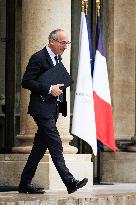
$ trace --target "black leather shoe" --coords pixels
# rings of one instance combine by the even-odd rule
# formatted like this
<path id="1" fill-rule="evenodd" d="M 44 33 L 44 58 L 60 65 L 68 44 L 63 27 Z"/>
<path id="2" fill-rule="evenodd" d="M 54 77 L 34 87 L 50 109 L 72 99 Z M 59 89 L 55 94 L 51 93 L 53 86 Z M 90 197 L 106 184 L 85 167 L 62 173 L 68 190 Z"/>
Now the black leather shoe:
<path id="1" fill-rule="evenodd" d="M 46 192 L 42 189 L 44 188 L 36 188 L 31 184 L 24 185 L 20 184 L 18 190 L 19 193 L 23 193 L 34 194 L 43 194 Z"/>
<path id="2" fill-rule="evenodd" d="M 77 189 L 81 188 L 87 184 L 88 180 L 89 179 L 85 178 L 84 179 L 80 181 L 76 180 L 72 183 L 70 187 L 67 188 L 68 194 L 70 194 L 76 191 L 77 191 Z"/>

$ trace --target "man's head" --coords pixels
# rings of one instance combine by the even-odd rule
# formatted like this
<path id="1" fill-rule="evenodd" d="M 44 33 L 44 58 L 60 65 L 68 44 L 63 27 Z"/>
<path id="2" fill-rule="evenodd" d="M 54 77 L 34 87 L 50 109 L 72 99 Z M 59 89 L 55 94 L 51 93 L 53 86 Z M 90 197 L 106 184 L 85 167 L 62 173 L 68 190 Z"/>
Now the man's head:
<path id="1" fill-rule="evenodd" d="M 57 29 L 53 31 L 49 34 L 48 40 L 49 38 L 49 46 L 53 52 L 54 54 L 58 55 L 62 55 L 65 49 L 66 49 L 68 44 L 70 44 L 70 41 L 69 43 L 67 35 L 64 30 L 61 29 Z"/>

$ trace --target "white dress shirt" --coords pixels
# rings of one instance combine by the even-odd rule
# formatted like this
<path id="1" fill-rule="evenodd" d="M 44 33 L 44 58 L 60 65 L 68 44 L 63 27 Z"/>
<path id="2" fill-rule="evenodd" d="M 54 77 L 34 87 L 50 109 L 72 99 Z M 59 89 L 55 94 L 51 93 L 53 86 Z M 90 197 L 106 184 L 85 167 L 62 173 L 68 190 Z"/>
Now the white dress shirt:
<path id="1" fill-rule="evenodd" d="M 49 46 L 46 46 L 47 51 L 52 61 L 54 66 L 56 65 L 56 61 L 54 57 L 56 56 L 50 48 Z M 50 94 L 52 89 L 52 84 L 49 90 L 49 94 Z"/>
<path id="2" fill-rule="evenodd" d="M 49 46 L 46 46 L 47 51 L 52 61 L 54 66 L 56 65 L 56 61 L 54 57 L 56 56 L 50 48 Z"/>

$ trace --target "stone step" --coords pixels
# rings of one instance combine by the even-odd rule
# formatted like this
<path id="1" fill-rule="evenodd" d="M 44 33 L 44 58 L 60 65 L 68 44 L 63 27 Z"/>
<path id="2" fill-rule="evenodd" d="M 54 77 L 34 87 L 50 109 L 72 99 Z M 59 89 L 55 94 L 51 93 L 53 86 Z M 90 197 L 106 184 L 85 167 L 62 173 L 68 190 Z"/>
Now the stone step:
<path id="1" fill-rule="evenodd" d="M 0 192 L 0 205 L 136 205 L 136 184 L 117 184 L 115 185 L 95 185 L 89 190 L 80 190 L 70 195 L 68 195 L 66 191 L 48 191 L 43 195 L 18 194 L 17 192 Z"/>
<path id="2" fill-rule="evenodd" d="M 0 186 L 18 186 L 20 179 L 22 171 L 26 163 L 27 159 L 29 155 L 27 154 L 0 154 Z M 35 175 L 33 179 L 33 183 L 34 185 L 40 187 L 44 187 L 47 191 L 47 189 L 52 190 L 57 189 L 65 189 L 65 187 L 53 163 L 50 155 L 49 154 L 45 154 L 41 161 L 39 162 L 37 170 Z M 64 154 L 64 158 L 67 166 L 76 179 L 81 180 L 84 178 L 88 178 L 88 182 L 86 186 L 89 188 L 93 185 L 93 164 L 91 161 L 91 154 Z"/>

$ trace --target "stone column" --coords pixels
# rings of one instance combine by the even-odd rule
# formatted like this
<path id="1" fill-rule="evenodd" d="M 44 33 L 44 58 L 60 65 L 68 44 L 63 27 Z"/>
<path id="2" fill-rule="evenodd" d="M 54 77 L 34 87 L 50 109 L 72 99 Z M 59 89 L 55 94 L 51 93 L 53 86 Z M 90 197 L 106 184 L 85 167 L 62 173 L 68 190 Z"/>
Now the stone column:
<path id="1" fill-rule="evenodd" d="M 111 41 L 112 45 L 110 45 L 111 49 L 109 50 L 110 56 L 112 59 L 112 66 L 110 70 L 112 74 L 112 79 L 110 79 L 112 83 L 112 98 L 115 130 L 116 139 L 127 140 L 131 140 L 131 138 L 135 133 L 135 63 L 136 65 L 135 56 L 135 52 L 136 28 L 135 24 L 136 18 L 135 14 L 136 12 L 136 1 L 134 0 L 126 1 L 128 0 L 115 0 L 108 3 L 113 5 L 113 9 L 109 12 L 111 16 L 110 22 L 113 27 L 110 33 L 112 33 L 111 37 L 112 37 Z"/>
<path id="2" fill-rule="evenodd" d="M 136 47 L 135 49 L 136 24 L 136 20 L 135 12 L 136 8 L 135 5 L 136 1 L 130 0 L 132 1 L 123 0 L 115 1 L 108 1 L 109 7 L 109 30 L 108 35 L 109 33 L 108 44 L 108 63 L 109 75 L 110 87 L 112 102 L 114 122 L 115 134 L 115 139 L 124 145 L 130 144 L 131 137 L 135 135 L 135 76 L 135 53 Z"/>
<path id="3" fill-rule="evenodd" d="M 48 0 L 42 0 L 38 1 L 34 0 L 28 1 L 30 0 L 23 0 L 22 3 L 22 51 L 21 55 L 22 59 L 21 61 L 22 69 L 22 75 L 26 68 L 26 66 L 31 55 L 35 52 L 43 48 L 48 42 L 48 36 L 51 31 L 55 29 L 60 28 L 64 29 L 68 33 L 69 39 L 71 36 L 71 0 L 66 1 L 62 0 L 57 1 L 53 0 L 52 1 Z M 31 145 L 34 137 L 34 134 L 37 128 L 31 116 L 27 115 L 27 111 L 29 100 L 29 91 L 22 89 L 21 92 L 21 120 L 20 124 L 21 128 L 20 134 L 17 137 L 21 143 L 21 146 L 13 148 L 13 152 L 22 153 L 29 153 L 31 149 Z M 68 111 L 68 116 L 64 119 L 61 115 L 58 123 L 57 124 L 61 135 L 62 133 L 62 140 L 64 143 L 64 153 L 76 153 L 78 149 L 69 145 L 69 141 L 72 140 L 72 136 L 69 134 L 70 114 L 70 94 L 69 89 L 67 93 Z M 68 48 L 63 57 L 64 64 L 70 72 L 70 48 Z"/>
<path id="4" fill-rule="evenodd" d="M 132 143 L 133 144 L 129 146 L 128 145 L 127 150 L 131 152 L 136 152 L 136 81 L 135 83 L 135 131 L 134 135 L 131 139 Z M 135 46 L 134 44 L 135 48 L 135 54 L 134 52 L 135 56 L 135 82 L 136 80 L 136 6 L 134 7 L 135 13 L 133 14 L 134 20 L 134 28 L 135 34 L 134 38 Z M 134 2 L 136 5 L 136 0 Z"/>
<path id="5" fill-rule="evenodd" d="M 114 119 L 115 130 L 115 134 L 116 140 L 120 140 L 121 149 L 132 152 L 136 151 L 136 147 L 127 145 L 131 142 L 136 145 L 135 129 L 136 125 L 136 83 L 135 79 L 136 73 L 136 18 L 136 0 L 130 0 L 129 2 L 126 0 L 116 0 L 112 1 L 109 1 L 109 55 L 110 81 L 112 99 Z M 103 168 L 102 179 L 103 181 L 121 183 L 136 183 L 136 177 L 135 172 L 132 171 L 136 169 L 135 157 L 135 153 L 124 152 L 110 153 L 106 152 L 103 156 Z M 131 172 L 131 174 L 127 173 Z"/>

